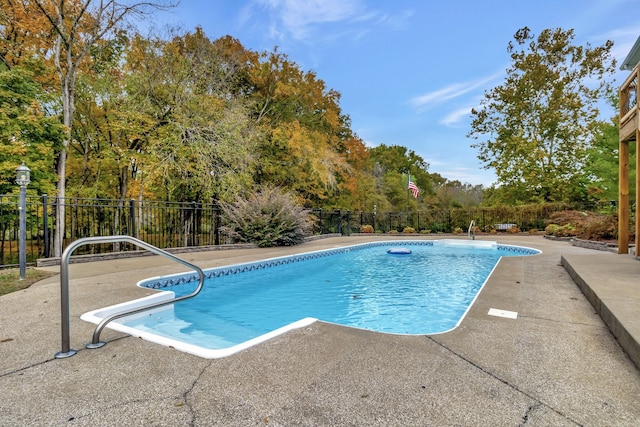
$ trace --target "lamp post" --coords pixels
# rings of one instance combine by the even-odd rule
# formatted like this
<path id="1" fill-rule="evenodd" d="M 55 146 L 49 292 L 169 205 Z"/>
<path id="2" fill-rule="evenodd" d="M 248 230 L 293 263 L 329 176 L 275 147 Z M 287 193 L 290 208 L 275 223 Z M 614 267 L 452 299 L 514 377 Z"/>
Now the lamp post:
<path id="1" fill-rule="evenodd" d="M 30 170 L 24 163 L 16 169 L 17 177 L 16 182 L 20 187 L 19 223 L 19 258 L 20 280 L 24 280 L 26 273 L 26 188 L 30 181 Z"/>

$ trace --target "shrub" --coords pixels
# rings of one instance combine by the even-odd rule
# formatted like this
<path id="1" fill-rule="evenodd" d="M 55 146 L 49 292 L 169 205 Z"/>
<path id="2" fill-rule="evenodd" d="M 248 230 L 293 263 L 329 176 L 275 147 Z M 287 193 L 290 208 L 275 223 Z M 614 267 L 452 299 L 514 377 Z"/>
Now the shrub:
<path id="1" fill-rule="evenodd" d="M 416 230 L 413 228 L 408 226 L 404 228 L 402 232 L 405 233 L 416 233 Z"/>
<path id="2" fill-rule="evenodd" d="M 617 218 L 613 215 L 600 215 L 590 217 L 584 224 L 580 238 L 588 240 L 615 240 L 618 236 L 618 223 Z"/>
<path id="3" fill-rule="evenodd" d="M 225 232 L 238 241 L 253 243 L 260 247 L 281 246 L 287 246 L 301 243 L 310 232 L 311 226 L 309 211 L 298 205 L 291 194 L 275 187 L 266 187 L 260 191 L 253 193 L 246 200 L 239 197 L 232 203 L 222 205 L 222 217 L 225 225 L 221 231 Z"/>
<path id="4" fill-rule="evenodd" d="M 545 234 L 552 235 L 558 237 L 577 237 L 588 240 L 612 240 L 617 238 L 617 217 L 613 214 L 603 214 L 592 212 L 572 211 L 566 210 L 553 213 L 545 230 Z"/>
<path id="5" fill-rule="evenodd" d="M 362 225 L 360 228 L 360 232 L 363 233 L 373 233 L 374 231 L 374 229 L 372 225 L 368 225 Z"/>
<path id="6" fill-rule="evenodd" d="M 570 224 L 562 225 L 553 224 L 549 224 L 545 229 L 545 234 L 557 237 L 575 237 L 577 234 L 575 228 Z"/>
<path id="7" fill-rule="evenodd" d="M 520 231 L 519 227 L 515 226 L 512 226 L 506 230 L 506 232 L 512 234 L 516 234 L 520 232 Z"/>
<path id="8" fill-rule="evenodd" d="M 432 231 L 429 229 L 424 229 L 419 232 L 422 234 L 430 234 Z"/>
<path id="9" fill-rule="evenodd" d="M 458 227 L 455 227 L 453 231 L 454 234 L 459 234 L 463 233 L 463 232 L 462 228 Z"/>

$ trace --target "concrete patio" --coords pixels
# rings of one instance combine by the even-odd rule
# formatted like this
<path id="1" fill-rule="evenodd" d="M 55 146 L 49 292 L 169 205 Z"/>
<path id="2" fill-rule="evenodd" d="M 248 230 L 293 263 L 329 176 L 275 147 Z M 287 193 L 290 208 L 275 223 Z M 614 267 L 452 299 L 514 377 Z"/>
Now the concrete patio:
<path id="1" fill-rule="evenodd" d="M 640 310 L 640 263 L 631 257 L 581 248 L 535 236 L 479 236 L 483 239 L 537 248 L 544 252 L 537 256 L 503 258 L 460 326 L 452 332 L 428 336 L 400 336 L 376 333 L 318 322 L 226 358 L 208 360 L 106 329 L 101 336 L 108 344 L 97 351 L 84 348 L 96 326 L 80 320 L 81 313 L 153 293 L 135 286 L 143 278 L 185 271 L 183 267 L 158 256 L 71 264 L 71 344 L 79 353 L 63 360 L 53 358 L 60 349 L 60 303 L 59 276 L 51 277 L 24 290 L 0 297 L 0 426 L 178 426 L 583 426 L 635 426 L 640 424 L 640 372 L 632 344 L 638 345 Z M 291 248 L 247 249 L 187 253 L 179 256 L 206 268 L 382 239 L 388 236 L 355 236 L 324 239 Z M 489 308 L 519 312 L 517 319 L 488 316 Z"/>

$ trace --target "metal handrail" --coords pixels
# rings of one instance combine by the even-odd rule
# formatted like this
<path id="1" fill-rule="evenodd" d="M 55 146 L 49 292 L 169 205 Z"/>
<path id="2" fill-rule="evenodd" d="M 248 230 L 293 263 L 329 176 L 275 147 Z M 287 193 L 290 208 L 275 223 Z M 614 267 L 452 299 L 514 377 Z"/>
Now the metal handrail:
<path id="1" fill-rule="evenodd" d="M 471 220 L 468 230 L 468 237 L 471 238 L 473 239 L 471 240 L 475 240 L 475 230 L 474 225 L 475 227 L 475 221 L 473 220 Z"/>
<path id="2" fill-rule="evenodd" d="M 61 322 L 62 350 L 55 354 L 55 358 L 66 358 L 74 355 L 78 352 L 70 347 L 70 321 L 69 298 L 69 260 L 73 251 L 79 247 L 86 244 L 128 242 L 175 261 L 195 270 L 199 277 L 199 285 L 193 293 L 175 298 L 158 302 L 112 314 L 101 321 L 97 326 L 94 332 L 92 342 L 86 345 L 87 348 L 101 348 L 105 343 L 99 341 L 100 333 L 107 324 L 113 320 L 129 315 L 187 299 L 197 295 L 203 287 L 205 277 L 201 268 L 170 253 L 131 236 L 121 235 L 119 236 L 102 236 L 81 238 L 71 243 L 62 254 L 60 265 L 61 311 Z"/>

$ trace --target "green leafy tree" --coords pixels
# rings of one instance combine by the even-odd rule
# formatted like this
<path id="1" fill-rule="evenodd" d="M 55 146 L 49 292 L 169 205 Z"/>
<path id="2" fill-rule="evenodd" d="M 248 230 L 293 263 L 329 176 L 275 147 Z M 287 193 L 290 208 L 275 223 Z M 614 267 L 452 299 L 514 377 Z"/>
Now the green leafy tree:
<path id="1" fill-rule="evenodd" d="M 40 193 L 55 193 L 56 175 L 52 165 L 56 150 L 60 150 L 64 129 L 57 118 L 46 115 L 42 105 L 48 101 L 39 83 L 35 81 L 33 73 L 19 66 L 15 66 L 10 70 L 0 71 L 0 194 L 10 193 L 18 190 L 15 183 L 16 169 L 23 161 L 32 171 L 30 189 Z"/>
<path id="2" fill-rule="evenodd" d="M 137 107 L 142 127 L 138 133 L 140 155 L 136 156 L 138 172 L 142 172 L 157 196 L 171 200 L 209 202 L 213 199 L 223 201 L 232 200 L 252 186 L 252 179 L 258 158 L 256 147 L 261 138 L 242 95 L 242 71 L 237 68 L 237 58 L 242 56 L 238 45 L 226 39 L 224 43 L 211 42 L 199 28 L 193 33 L 173 37 L 170 41 L 136 37 L 127 58 L 128 83 L 126 89 L 131 105 Z M 237 72 L 229 73 L 230 68 Z"/>
<path id="3" fill-rule="evenodd" d="M 138 114 L 134 106 L 130 105 L 125 88 L 125 76 L 120 67 L 124 59 L 124 53 L 128 45 L 128 37 L 124 31 L 119 31 L 110 39 L 95 44 L 90 51 L 90 65 L 78 79 L 76 90 L 76 112 L 74 120 L 73 137 L 69 144 L 68 161 L 67 195 L 79 197 L 110 198 L 124 200 L 127 196 L 127 187 L 131 173 L 132 159 L 139 155 L 139 140 L 136 136 L 136 118 Z"/>
<path id="4" fill-rule="evenodd" d="M 615 69 L 615 62 L 611 57 L 612 41 L 597 47 L 572 45 L 574 30 L 544 29 L 536 39 L 527 26 L 515 32 L 515 42 L 509 42 L 508 49 L 512 62 L 503 84 L 486 92 L 479 108 L 473 109 L 470 137 L 482 140 L 472 146 L 479 150 L 478 158 L 484 163 L 485 168 L 494 170 L 499 181 L 495 191 L 504 202 L 517 203 L 540 201 L 564 201 L 574 199 L 583 199 L 586 179 L 584 169 L 588 150 L 598 130 L 598 103 L 609 90 L 610 84 L 606 79 Z"/>
<path id="5" fill-rule="evenodd" d="M 588 150 L 588 159 L 585 166 L 585 171 L 588 178 L 588 194 L 591 201 L 610 201 L 618 199 L 619 167 L 619 158 L 618 154 L 619 144 L 619 118 L 617 114 L 609 120 L 601 122 L 599 129 L 592 145 Z M 637 172 L 632 167 L 629 172 L 630 176 L 630 201 L 635 200 L 635 176 Z M 636 144 L 629 144 L 630 164 L 635 164 Z M 609 100 L 612 107 L 617 109 L 619 99 L 617 93 L 612 93 Z"/>
<path id="6" fill-rule="evenodd" d="M 377 193 L 384 195 L 384 199 L 377 203 L 379 211 L 390 210 L 404 210 L 408 208 L 417 209 L 420 201 L 425 195 L 433 193 L 431 177 L 428 171 L 428 163 L 419 155 L 403 146 L 396 145 L 388 146 L 383 143 L 369 150 L 370 154 L 369 160 L 372 164 L 375 189 Z M 408 173 L 410 173 L 413 180 L 420 189 L 420 195 L 418 199 L 408 196 Z"/>

